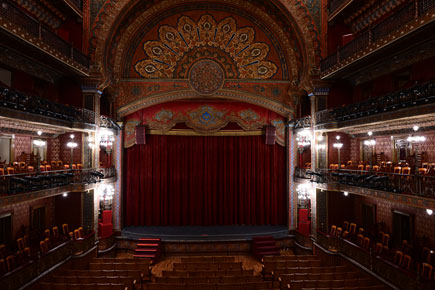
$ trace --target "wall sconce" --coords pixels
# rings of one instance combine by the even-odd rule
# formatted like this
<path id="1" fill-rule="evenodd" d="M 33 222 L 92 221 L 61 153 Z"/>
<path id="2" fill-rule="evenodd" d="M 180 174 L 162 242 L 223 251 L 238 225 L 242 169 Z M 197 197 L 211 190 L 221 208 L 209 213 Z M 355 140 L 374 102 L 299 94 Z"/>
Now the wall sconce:
<path id="1" fill-rule="evenodd" d="M 114 137 L 114 133 L 111 131 L 106 129 L 102 129 L 99 133 L 99 140 L 100 146 L 107 148 L 112 146 L 115 139 Z"/>
<path id="2" fill-rule="evenodd" d="M 33 140 L 33 145 L 37 147 L 38 147 L 37 156 L 37 171 L 39 174 L 40 170 L 40 155 L 39 148 L 42 148 L 46 146 L 46 142 L 41 140 Z"/>
<path id="3" fill-rule="evenodd" d="M 369 139 L 371 140 L 366 140 L 364 141 L 364 145 L 369 147 L 370 149 L 370 170 L 372 170 L 373 161 L 373 157 L 374 147 L 376 143 L 377 142 L 373 139 Z"/>
<path id="4" fill-rule="evenodd" d="M 68 148 L 70 148 L 70 169 L 72 169 L 73 159 L 73 153 L 74 147 L 75 149 L 78 145 L 77 143 L 73 142 L 68 142 L 67 145 Z M 73 138 L 74 137 L 70 138 L 73 139 Z M 71 136 L 73 136 L 72 134 Z"/>
<path id="5" fill-rule="evenodd" d="M 338 142 L 334 143 L 333 142 L 333 147 L 337 149 L 338 151 L 338 170 L 342 169 L 341 168 L 340 151 L 343 146 L 343 143 Z M 340 136 L 338 135 L 337 134 L 336 139 L 338 141 L 340 140 Z"/>
<path id="6" fill-rule="evenodd" d="M 432 215 L 433 214 L 433 210 L 431 209 L 426 209 L 426 211 L 428 215 Z"/>

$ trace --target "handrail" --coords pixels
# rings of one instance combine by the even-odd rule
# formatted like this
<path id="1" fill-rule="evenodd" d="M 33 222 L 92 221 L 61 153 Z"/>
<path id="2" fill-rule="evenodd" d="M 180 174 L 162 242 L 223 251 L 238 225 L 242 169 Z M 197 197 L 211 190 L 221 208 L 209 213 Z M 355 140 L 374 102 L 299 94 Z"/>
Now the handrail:
<path id="1" fill-rule="evenodd" d="M 345 121 L 365 117 L 376 114 L 398 110 L 403 108 L 407 108 L 420 105 L 435 103 L 435 82 L 431 81 L 422 85 L 416 85 L 408 89 L 403 90 L 386 95 L 374 97 L 368 100 L 338 108 L 328 109 L 322 111 L 316 112 L 316 124 L 323 124 L 338 121 Z"/>
<path id="2" fill-rule="evenodd" d="M 54 102 L 48 100 L 37 96 L 32 96 L 19 92 L 15 90 L 3 87 L 0 87 L 0 107 L 3 107 L 26 112 L 51 118 L 53 118 L 70 122 L 79 122 L 91 124 L 95 124 L 95 112 L 82 108 L 77 108 Z"/>
<path id="3" fill-rule="evenodd" d="M 331 15 L 339 8 L 344 4 L 347 2 L 349 2 L 349 0 L 331 0 L 329 4 L 329 15 Z"/>
<path id="4" fill-rule="evenodd" d="M 347 169 L 334 170 L 326 169 L 319 169 L 315 171 L 308 169 L 300 169 L 295 171 L 295 177 L 310 179 L 311 181 L 319 183 L 335 183 L 390 192 L 401 194 L 406 194 L 423 197 L 431 198 L 435 198 L 435 175 L 407 174 L 402 174 L 384 171 L 371 171 Z"/>
<path id="5" fill-rule="evenodd" d="M 331 68 L 337 64 L 356 54 L 373 43 L 381 39 L 387 35 L 420 16 L 421 15 L 431 10 L 435 7 L 435 0 L 418 0 L 416 6 L 414 0 L 381 22 L 357 36 L 345 46 L 338 48 L 337 52 L 331 54 L 321 61 L 321 71 L 323 72 Z M 336 0 L 331 2 L 331 11 L 334 11 L 340 7 L 346 0 Z"/>
<path id="6" fill-rule="evenodd" d="M 0 176 L 0 193 L 12 194 L 29 192 L 69 185 L 70 184 L 89 184 L 99 182 L 105 178 L 114 177 L 109 174 L 106 175 L 95 168 L 87 168 L 83 169 L 71 169 L 47 171 L 35 172 L 27 172 Z M 114 176 L 116 174 L 116 170 L 110 171 Z"/>
<path id="7" fill-rule="evenodd" d="M 20 27 L 29 33 L 33 37 L 39 39 L 43 42 L 54 48 L 59 52 L 73 60 L 82 66 L 88 69 L 90 65 L 89 58 L 79 50 L 73 48 L 72 44 L 67 42 L 43 24 L 30 16 L 20 9 L 12 2 L 8 0 L 2 0 L 2 5 L 0 5 L 0 15 L 10 21 L 15 25 Z"/>

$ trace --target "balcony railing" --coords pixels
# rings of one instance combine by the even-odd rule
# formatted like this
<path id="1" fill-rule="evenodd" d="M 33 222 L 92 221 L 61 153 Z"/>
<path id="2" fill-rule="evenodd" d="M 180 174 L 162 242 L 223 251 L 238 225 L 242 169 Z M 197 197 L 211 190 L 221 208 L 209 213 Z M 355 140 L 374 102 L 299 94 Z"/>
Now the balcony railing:
<path id="1" fill-rule="evenodd" d="M 355 243 L 356 235 L 350 236 L 346 239 L 339 237 L 333 237 L 317 229 L 317 238 L 316 242 L 326 249 L 339 253 L 344 256 L 353 260 L 387 280 L 398 286 L 402 289 L 410 290 L 417 289 L 433 289 L 435 281 L 431 280 L 427 280 L 419 277 L 418 268 L 413 266 L 422 263 L 422 261 L 414 254 L 412 258 L 413 260 L 412 267 L 408 270 L 393 263 L 394 249 L 378 254 L 373 250 L 375 241 L 370 244 L 368 249 L 364 249 Z M 373 236 L 372 240 L 376 240 Z"/>
<path id="2" fill-rule="evenodd" d="M 311 180 L 318 183 L 334 183 L 365 188 L 376 190 L 391 192 L 399 194 L 415 195 L 420 197 L 435 198 L 435 175 L 405 174 L 400 174 L 388 172 L 374 171 L 367 171 L 342 169 L 338 171 L 325 170 L 311 171 L 306 171 L 304 176 L 310 176 Z"/>
<path id="3" fill-rule="evenodd" d="M 418 0 L 416 5 L 414 1 L 410 1 L 410 3 L 383 21 L 354 38 L 354 39 L 344 46 L 340 48 L 334 53 L 325 58 L 321 63 L 321 71 L 323 72 L 331 68 L 337 64 L 358 53 L 369 46 L 371 44 L 376 42 L 400 28 L 404 25 L 415 19 L 421 15 L 431 10 L 435 7 L 435 0 Z M 340 7 L 346 0 L 337 0 L 331 2 L 331 9 Z"/>
<path id="4" fill-rule="evenodd" d="M 95 112 L 80 108 L 76 108 L 53 102 L 46 99 L 34 96 L 29 96 L 14 90 L 0 87 L 0 107 L 3 107 L 26 112 L 47 117 L 73 122 L 81 122 L 91 124 L 95 124 Z"/>
<path id="5" fill-rule="evenodd" d="M 335 121 L 342 121 L 360 118 L 380 113 L 392 111 L 404 108 L 409 108 L 415 106 L 426 104 L 435 103 L 435 82 L 431 82 L 420 86 L 415 86 L 409 89 L 383 96 L 372 98 L 366 101 L 338 108 L 320 111 L 316 113 L 316 124 L 322 124 Z"/>
<path id="6" fill-rule="evenodd" d="M 331 0 L 329 6 L 329 15 L 335 14 L 333 13 L 344 4 L 347 2 L 351 1 L 349 0 Z"/>
<path id="7" fill-rule="evenodd" d="M 100 127 L 102 127 L 114 130 L 116 131 L 121 130 L 121 127 L 112 119 L 106 116 L 102 115 L 100 117 Z"/>
<path id="8" fill-rule="evenodd" d="M 100 182 L 102 179 L 106 178 L 104 174 L 93 168 L 87 169 L 75 170 L 59 170 L 40 172 L 31 172 L 15 174 L 4 175 L 0 177 L 0 194 L 5 194 L 9 195 L 34 191 L 44 190 L 64 186 L 71 184 L 88 184 Z"/>
<path id="9" fill-rule="evenodd" d="M 116 169 L 113 165 L 112 167 L 104 168 L 101 167 L 97 170 L 104 175 L 103 176 L 102 178 L 109 178 L 116 177 Z"/>
<path id="10" fill-rule="evenodd" d="M 40 40 L 54 49 L 63 55 L 73 60 L 85 68 L 89 68 L 89 58 L 84 54 L 75 48 L 69 43 L 65 41 L 59 36 L 41 23 L 28 15 L 22 10 L 15 6 L 12 1 L 2 0 L 0 7 L 0 16 L 11 22 L 13 26 L 19 27 L 29 33 L 33 37 Z"/>
<path id="11" fill-rule="evenodd" d="M 294 129 L 298 129 L 309 128 L 311 127 L 312 119 L 311 121 L 311 116 L 307 116 L 296 120 L 294 127 Z"/>
<path id="12" fill-rule="evenodd" d="M 82 9 L 83 6 L 81 5 L 83 5 L 82 0 L 65 0 L 71 3 L 73 5 L 79 10 L 82 11 L 83 7 Z"/>

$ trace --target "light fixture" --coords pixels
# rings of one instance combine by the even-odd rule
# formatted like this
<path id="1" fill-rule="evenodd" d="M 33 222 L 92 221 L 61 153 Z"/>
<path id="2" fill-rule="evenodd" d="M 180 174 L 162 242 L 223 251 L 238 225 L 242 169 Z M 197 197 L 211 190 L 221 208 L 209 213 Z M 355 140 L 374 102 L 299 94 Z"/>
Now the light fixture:
<path id="1" fill-rule="evenodd" d="M 45 141 L 39 140 L 33 140 L 33 144 L 38 147 L 45 147 L 46 143 Z"/>
<path id="2" fill-rule="evenodd" d="M 309 198 L 309 194 L 308 189 L 309 189 L 307 184 L 299 184 L 296 190 L 298 194 L 298 199 L 301 200 L 308 200 Z"/>
<path id="3" fill-rule="evenodd" d="M 348 196 L 350 194 L 346 191 L 343 192 L 344 196 Z"/>
<path id="4" fill-rule="evenodd" d="M 106 129 L 102 129 L 99 133 L 99 140 L 100 146 L 106 147 L 110 147 L 112 146 L 115 139 L 114 137 L 114 133 L 111 131 Z"/>
<path id="5" fill-rule="evenodd" d="M 372 131 L 368 131 L 368 135 L 371 136 L 373 135 L 373 132 Z"/>
<path id="6" fill-rule="evenodd" d="M 111 185 L 102 185 L 104 186 L 100 187 L 99 192 L 100 199 L 101 199 L 105 201 L 110 200 L 112 200 L 114 195 L 114 187 Z"/>
<path id="7" fill-rule="evenodd" d="M 337 135 L 336 138 L 336 140 L 340 140 L 341 136 L 340 138 L 340 135 Z"/>
<path id="8" fill-rule="evenodd" d="M 89 138 L 88 136 L 88 145 L 90 148 L 94 148 L 94 138 L 90 136 Z"/>
<path id="9" fill-rule="evenodd" d="M 320 143 L 321 140 L 322 142 L 324 138 L 323 135 L 319 135 L 317 138 L 317 139 Z"/>
<path id="10" fill-rule="evenodd" d="M 390 139 L 393 140 L 394 138 L 394 136 L 390 136 Z"/>
<path id="11" fill-rule="evenodd" d="M 372 139 L 368 140 L 366 140 L 364 141 L 364 145 L 369 146 L 374 146 L 376 143 L 376 141 Z"/>
<path id="12" fill-rule="evenodd" d="M 72 139 L 74 139 L 75 135 L 74 137 L 74 134 L 71 134 L 70 137 Z"/>
<path id="13" fill-rule="evenodd" d="M 414 127 L 413 125 L 413 130 L 416 131 L 420 130 L 419 129 L 419 126 L 415 125 Z"/>
<path id="14" fill-rule="evenodd" d="M 334 148 L 341 149 L 343 147 L 343 143 L 334 143 L 333 146 Z"/>
<path id="15" fill-rule="evenodd" d="M 433 214 L 433 210 L 431 209 L 426 209 L 426 211 L 428 215 L 432 215 Z"/>
<path id="16" fill-rule="evenodd" d="M 418 143 L 419 142 L 423 142 L 427 139 L 423 136 L 409 136 L 407 139 L 408 142 Z"/>
<path id="17" fill-rule="evenodd" d="M 68 147 L 72 149 L 77 147 L 79 145 L 77 143 L 73 142 L 69 142 L 67 143 L 67 147 Z"/>
<path id="18" fill-rule="evenodd" d="M 42 135 L 42 131 L 38 130 L 37 133 L 38 136 L 41 136 Z"/>
<path id="19" fill-rule="evenodd" d="M 63 193 L 62 195 L 63 197 L 67 197 L 68 195 L 68 193 Z"/>

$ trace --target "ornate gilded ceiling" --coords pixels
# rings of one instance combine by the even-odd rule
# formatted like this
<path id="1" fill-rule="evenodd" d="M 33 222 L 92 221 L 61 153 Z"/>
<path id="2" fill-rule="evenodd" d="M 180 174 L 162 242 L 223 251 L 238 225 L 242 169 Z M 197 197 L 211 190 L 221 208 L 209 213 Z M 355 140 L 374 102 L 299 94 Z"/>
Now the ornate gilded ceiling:
<path id="1" fill-rule="evenodd" d="M 114 96 L 116 109 L 121 117 L 142 108 L 164 102 L 183 99 L 214 98 L 221 98 L 246 102 L 262 106 L 288 117 L 293 116 L 295 100 L 303 93 L 312 89 L 311 76 L 318 74 L 318 62 L 320 58 L 320 46 L 318 28 L 307 8 L 302 1 L 218 0 L 205 0 L 201 1 L 187 0 L 118 1 L 108 0 L 102 4 L 93 24 L 92 31 L 91 48 L 94 76 L 100 83 L 101 88 L 109 87 Z M 194 66 L 198 61 L 202 64 Z M 190 71 L 196 66 L 194 73 Z"/>

